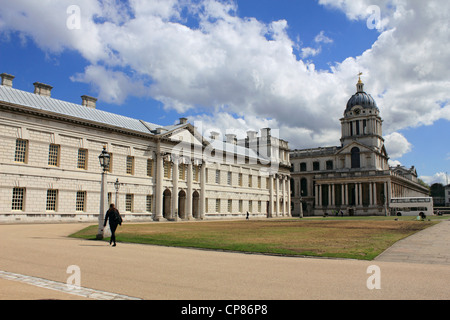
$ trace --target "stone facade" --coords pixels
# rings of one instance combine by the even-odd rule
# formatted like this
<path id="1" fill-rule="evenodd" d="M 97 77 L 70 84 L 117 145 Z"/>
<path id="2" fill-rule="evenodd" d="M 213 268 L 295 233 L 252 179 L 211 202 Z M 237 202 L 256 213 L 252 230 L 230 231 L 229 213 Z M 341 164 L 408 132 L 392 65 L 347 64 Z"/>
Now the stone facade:
<path id="1" fill-rule="evenodd" d="M 108 202 L 116 204 L 125 220 L 136 221 L 241 218 L 248 212 L 253 217 L 290 216 L 290 168 L 288 143 L 272 135 L 269 129 L 263 129 L 260 137 L 252 132 L 243 140 L 222 141 L 206 139 L 184 118 L 177 125 L 163 127 L 143 121 L 112 114 L 96 109 L 96 99 L 84 96 L 80 105 L 51 98 L 52 87 L 41 83 L 35 83 L 35 93 L 30 93 L 12 88 L 13 76 L 2 74 L 2 84 L 0 88 L 0 136 L 2 140 L 0 156 L 0 222 L 10 222 L 97 221 L 99 214 L 102 169 L 98 158 L 104 146 L 111 156 L 111 164 L 106 174 Z M 115 183 L 118 179 L 120 189 L 116 192 Z"/>
<path id="2" fill-rule="evenodd" d="M 293 150 L 290 157 L 292 164 L 291 175 L 292 209 L 293 215 L 334 215 L 338 214 L 353 215 L 384 215 L 389 214 L 389 202 L 392 197 L 407 197 L 428 196 L 428 189 L 418 184 L 417 173 L 414 167 L 408 170 L 402 167 L 390 168 L 388 164 L 388 155 L 384 146 L 384 140 L 382 136 L 382 121 L 378 107 L 372 97 L 364 92 L 364 84 L 359 80 L 357 87 L 357 93 L 350 99 L 341 122 L 342 130 L 341 146 L 299 150 Z"/>

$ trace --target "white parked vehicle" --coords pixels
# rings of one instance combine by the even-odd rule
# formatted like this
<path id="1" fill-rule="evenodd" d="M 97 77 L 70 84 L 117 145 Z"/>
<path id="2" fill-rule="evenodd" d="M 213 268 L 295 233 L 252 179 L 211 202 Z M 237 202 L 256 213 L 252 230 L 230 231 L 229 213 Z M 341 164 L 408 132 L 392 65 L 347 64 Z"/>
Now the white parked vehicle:
<path id="1" fill-rule="evenodd" d="M 391 214 L 395 216 L 420 216 L 424 215 L 426 216 L 430 215 L 434 215 L 433 206 L 433 201 L 432 197 L 406 197 L 404 198 L 391 198 L 390 204 Z"/>

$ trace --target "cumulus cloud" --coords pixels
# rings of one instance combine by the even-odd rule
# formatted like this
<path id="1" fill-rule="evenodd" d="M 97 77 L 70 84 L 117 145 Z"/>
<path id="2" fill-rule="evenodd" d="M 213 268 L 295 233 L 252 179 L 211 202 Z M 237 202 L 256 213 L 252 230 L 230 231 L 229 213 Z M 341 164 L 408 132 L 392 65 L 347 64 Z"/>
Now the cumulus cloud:
<path id="1" fill-rule="evenodd" d="M 429 185 L 436 184 L 434 183 L 439 183 L 445 185 L 447 185 L 448 181 L 448 174 L 444 172 L 439 172 L 431 176 L 420 176 L 419 178 Z"/>
<path id="2" fill-rule="evenodd" d="M 396 159 L 400 158 L 405 154 L 409 153 L 412 149 L 412 145 L 402 134 L 395 132 L 393 133 L 388 135 L 384 137 L 386 149 L 391 159 Z"/>
<path id="3" fill-rule="evenodd" d="M 124 1 L 112 0 L 92 1 L 88 0 L 34 1 L 17 0 L 4 2 L 0 8 L 0 33 L 16 32 L 34 41 L 45 51 L 57 53 L 67 50 L 76 50 L 89 62 L 88 66 L 72 77 L 73 80 L 92 84 L 103 101 L 120 104 L 129 96 L 149 96 L 162 102 L 167 110 L 175 110 L 181 114 L 199 110 L 217 126 L 223 126 L 222 131 L 232 127 L 246 126 L 245 130 L 265 124 L 279 128 L 284 139 L 288 140 L 293 148 L 339 144 L 341 118 L 348 98 L 355 92 L 356 74 L 361 71 L 365 73 L 366 90 L 375 97 L 381 110 L 392 154 L 400 155 L 408 150 L 395 132 L 406 127 L 428 125 L 439 119 L 450 119 L 450 83 L 448 77 L 450 46 L 442 45 L 448 42 L 450 2 L 446 0 L 412 1 L 394 0 L 319 0 L 320 5 L 344 12 L 351 20 L 371 21 L 379 8 L 379 37 L 372 47 L 359 56 L 346 59 L 333 65 L 329 71 L 317 70 L 312 62 L 304 60 L 320 54 L 320 48 L 297 48 L 298 44 L 288 36 L 289 21 L 283 20 L 266 23 L 253 18 L 239 18 L 237 4 L 231 0 L 132 0 Z M 71 30 L 66 27 L 68 7 L 74 4 L 80 7 L 80 29 Z M 318 46 L 332 43 L 324 30 L 315 39 Z M 295 56 L 296 49 L 304 55 L 301 60 Z"/>

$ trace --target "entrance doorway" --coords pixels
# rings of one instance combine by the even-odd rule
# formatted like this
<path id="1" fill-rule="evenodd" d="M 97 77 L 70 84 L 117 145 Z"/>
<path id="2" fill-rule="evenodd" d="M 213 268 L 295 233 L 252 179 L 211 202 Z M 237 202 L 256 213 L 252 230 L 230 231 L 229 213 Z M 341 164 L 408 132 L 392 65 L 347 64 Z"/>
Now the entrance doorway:
<path id="1" fill-rule="evenodd" d="M 166 219 L 170 219 L 171 217 L 171 191 L 167 189 L 166 189 L 163 194 L 163 217 Z"/>
<path id="2" fill-rule="evenodd" d="M 185 212 L 186 198 L 186 194 L 184 190 L 181 190 L 178 195 L 178 217 L 182 219 L 185 219 Z"/>
<path id="3" fill-rule="evenodd" d="M 199 202 L 200 196 L 198 192 L 196 191 L 195 190 L 192 196 L 192 214 L 195 219 L 199 219 L 200 217 L 199 206 Z"/>

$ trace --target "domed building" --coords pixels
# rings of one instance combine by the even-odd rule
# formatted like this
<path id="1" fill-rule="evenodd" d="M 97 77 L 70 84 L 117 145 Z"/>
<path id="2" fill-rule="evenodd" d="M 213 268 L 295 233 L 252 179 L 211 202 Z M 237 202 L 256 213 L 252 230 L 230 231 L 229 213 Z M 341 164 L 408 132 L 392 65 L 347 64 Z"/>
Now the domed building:
<path id="1" fill-rule="evenodd" d="M 364 85 L 360 77 L 356 87 L 357 91 L 348 101 L 341 123 L 341 146 L 296 150 L 291 151 L 290 158 L 292 164 L 291 175 L 291 210 L 293 215 L 332 215 L 337 213 L 348 215 L 388 215 L 390 199 L 397 197 L 428 197 L 428 189 L 418 183 L 417 173 L 414 167 L 409 170 L 400 167 L 390 168 L 388 162 L 389 158 L 384 143 L 382 132 L 382 125 L 383 121 L 380 115 L 380 111 L 374 98 L 364 91 Z M 409 174 L 401 174 L 402 169 Z"/>

